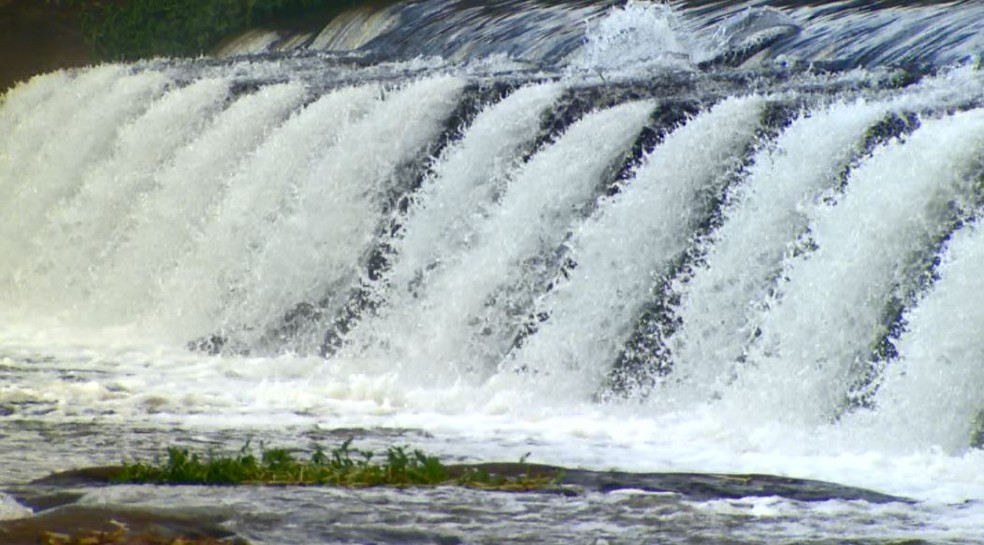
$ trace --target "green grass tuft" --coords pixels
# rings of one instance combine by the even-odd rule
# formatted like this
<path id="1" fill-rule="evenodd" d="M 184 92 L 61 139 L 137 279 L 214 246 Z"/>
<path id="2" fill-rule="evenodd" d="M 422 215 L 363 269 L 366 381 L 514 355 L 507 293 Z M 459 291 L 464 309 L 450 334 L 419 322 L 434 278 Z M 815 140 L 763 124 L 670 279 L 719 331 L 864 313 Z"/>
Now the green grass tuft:
<path id="1" fill-rule="evenodd" d="M 261 447 L 259 456 L 255 455 L 248 442 L 235 456 L 218 456 L 211 452 L 203 454 L 176 447 L 168 447 L 166 459 L 153 462 L 125 462 L 114 482 L 125 483 L 233 485 L 246 484 L 283 485 L 323 485 L 349 487 L 395 486 L 399 487 L 453 485 L 494 490 L 525 491 L 541 489 L 555 485 L 560 478 L 559 474 L 546 475 L 529 471 L 524 474 L 501 476 L 476 467 L 444 465 L 437 457 L 402 446 L 391 446 L 380 455 L 368 450 L 353 449 L 351 438 L 328 452 L 318 445 L 307 460 L 297 459 L 289 449 Z"/>

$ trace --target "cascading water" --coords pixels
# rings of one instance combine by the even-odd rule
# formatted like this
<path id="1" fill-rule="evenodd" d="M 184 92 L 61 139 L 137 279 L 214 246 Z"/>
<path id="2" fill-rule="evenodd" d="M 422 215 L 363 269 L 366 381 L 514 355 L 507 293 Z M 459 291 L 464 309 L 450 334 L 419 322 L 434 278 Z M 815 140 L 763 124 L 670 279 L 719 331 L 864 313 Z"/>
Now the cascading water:
<path id="1" fill-rule="evenodd" d="M 566 229 L 583 204 L 589 201 L 599 180 L 636 137 L 653 107 L 645 102 L 634 102 L 591 114 L 578 121 L 554 144 L 532 158 L 512 180 L 497 206 L 488 212 L 488 218 L 475 228 L 473 240 L 454 263 L 428 281 L 427 292 L 418 294 L 419 304 L 412 302 L 388 323 L 367 325 L 368 329 L 385 335 L 380 344 L 399 351 L 388 358 L 392 361 L 430 363 L 427 376 L 461 373 L 464 368 L 480 369 L 497 363 L 511 340 L 510 316 L 526 305 L 526 300 L 541 287 L 543 270 L 553 265 L 550 256 L 562 242 Z M 551 195 L 550 199 L 534 198 L 544 192 Z M 431 342 L 421 345 L 420 338 L 432 338 Z M 593 153 L 577 155 L 583 149 L 591 149 Z M 372 346 L 366 351 L 375 356 Z"/>
<path id="2" fill-rule="evenodd" d="M 675 390 L 695 389 L 693 396 L 705 398 L 713 393 L 718 381 L 727 378 L 730 365 L 742 358 L 747 343 L 754 337 L 757 325 L 751 317 L 758 302 L 765 300 L 778 275 L 784 255 L 807 230 L 809 222 L 802 209 L 838 182 L 838 175 L 850 162 L 852 153 L 861 142 L 859 136 L 887 113 L 885 107 L 878 104 L 852 103 L 819 108 L 792 123 L 778 138 L 776 142 L 757 157 L 742 185 L 729 192 L 728 203 L 722 214 L 723 224 L 700 243 L 706 250 L 698 267 L 674 278 L 673 289 L 682 294 L 676 313 L 681 324 L 671 341 Z M 816 141 L 816 134 L 826 134 L 825 138 Z"/>
<path id="3" fill-rule="evenodd" d="M 981 322 L 981 307 L 972 299 L 979 294 L 981 245 L 977 224 L 972 224 L 961 229 L 948 244 L 945 260 L 941 267 L 939 280 L 906 315 L 907 330 L 899 341 L 899 361 L 887 370 L 883 385 L 876 398 L 884 424 L 875 429 L 884 430 L 906 427 L 913 430 L 913 434 L 949 450 L 960 450 L 966 447 L 965 439 L 979 433 L 980 408 L 977 393 L 982 382 L 980 366 L 959 364 L 977 359 L 980 350 L 973 340 Z M 886 436 L 882 440 L 895 442 L 897 448 L 905 448 L 905 442 L 912 437 Z M 859 419 L 871 418 L 871 414 L 859 412 L 852 416 Z"/>
<path id="4" fill-rule="evenodd" d="M 729 172 L 739 166 L 744 156 L 744 150 L 753 141 L 764 107 L 764 99 L 754 96 L 721 103 L 674 131 L 649 155 L 619 193 L 601 203 L 597 212 L 579 227 L 570 244 L 573 263 L 566 282 L 544 295 L 540 311 L 545 322 L 511 358 L 518 365 L 554 375 L 568 369 L 578 370 L 578 375 L 604 374 L 606 370 L 591 364 L 596 361 L 613 361 L 619 349 L 626 342 L 633 321 L 642 311 L 656 278 L 666 273 L 670 263 L 685 251 L 688 239 L 709 211 Z M 601 385 L 597 378 L 584 385 L 593 390 Z M 675 211 L 663 215 L 660 210 Z M 564 393 L 576 387 L 570 384 Z"/>
<path id="5" fill-rule="evenodd" d="M 181 337 L 190 338 L 215 325 L 216 317 L 235 314 L 223 307 L 230 302 L 228 295 L 222 294 L 235 282 L 244 282 L 249 261 L 242 258 L 262 245 L 266 229 L 282 215 L 291 191 L 296 191 L 297 180 L 304 175 L 316 180 L 310 173 L 326 151 L 331 150 L 352 125 L 366 116 L 381 96 L 382 88 L 373 85 L 343 89 L 330 93 L 304 108 L 281 126 L 250 158 L 242 163 L 228 185 L 228 194 L 216 207 L 213 220 L 204 227 L 198 238 L 211 241 L 211 245 L 198 244 L 168 277 L 161 292 L 160 313 L 165 329 L 179 328 Z M 200 270 L 214 271 L 210 277 L 202 279 Z"/>
<path id="6" fill-rule="evenodd" d="M 71 120 L 61 137 L 37 142 L 40 149 L 11 155 L 12 162 L 6 175 L 4 207 L 2 211 L 4 222 L 2 233 L 4 255 L 22 255 L 28 238 L 24 234 L 38 228 L 37 222 L 43 218 L 50 206 L 69 197 L 77 188 L 72 182 L 90 158 L 105 155 L 111 145 L 118 125 L 140 111 L 165 86 L 166 78 L 160 74 L 150 73 L 122 75 L 117 67 L 105 67 L 82 76 L 69 89 L 76 90 L 81 101 L 67 104 L 56 104 L 58 116 L 44 120 L 46 129 L 65 124 L 66 117 Z M 65 116 L 62 108 L 74 110 L 71 115 Z M 19 139 L 16 133 L 11 140 Z"/>
<path id="7" fill-rule="evenodd" d="M 158 60 L 45 74 L 11 89 L 0 101 L 0 453 L 13 461 L 0 472 L 4 485 L 83 463 L 110 463 L 175 439 L 225 444 L 257 435 L 299 444 L 352 433 L 376 443 L 398 436 L 453 458 L 514 459 L 531 451 L 535 461 L 599 469 L 765 473 L 838 481 L 916 499 L 882 507 L 835 498 L 817 505 L 777 498 L 683 502 L 659 512 L 660 497 L 498 498 L 492 508 L 470 493 L 443 491 L 374 497 L 386 522 L 347 518 L 380 531 L 343 540 L 310 513 L 311 491 L 244 492 L 236 528 L 262 543 L 396 541 L 401 512 L 467 503 L 487 524 L 478 529 L 443 511 L 431 513 L 444 533 L 467 542 L 519 542 L 528 531 L 509 514 L 532 509 L 542 542 L 653 541 L 872 543 L 979 543 L 984 531 L 984 412 L 980 296 L 982 182 L 984 175 L 984 76 L 975 57 L 984 41 L 978 4 L 861 5 L 817 2 L 571 3 L 567 5 L 421 1 L 352 10 L 317 34 L 250 34 L 222 49 L 228 60 Z M 160 504 L 176 501 L 167 493 L 87 491 L 86 501 Z M 282 512 L 304 524 L 266 525 Z"/>
<path id="8" fill-rule="evenodd" d="M 809 236 L 816 249 L 786 260 L 776 302 L 769 304 L 757 337 L 739 374 L 739 382 L 769 388 L 769 400 L 756 400 L 755 405 L 768 407 L 773 418 L 804 418 L 808 421 L 833 418 L 849 393 L 851 379 L 858 376 L 873 351 L 871 346 L 886 327 L 885 309 L 897 298 L 905 301 L 917 284 L 926 253 L 935 252 L 934 242 L 945 236 L 957 218 L 972 211 L 981 166 L 978 158 L 984 135 L 978 110 L 926 122 L 904 142 L 890 143 L 852 173 L 843 197 L 834 207 L 818 210 Z M 804 396 L 811 401 L 807 408 L 800 402 Z M 893 183 L 890 193 L 884 186 Z M 744 397 L 748 389 L 737 394 Z"/>
<path id="9" fill-rule="evenodd" d="M 184 145 L 201 129 L 228 97 L 228 85 L 221 80 L 205 79 L 166 95 L 155 102 L 142 117 L 119 129 L 118 141 L 120 145 L 113 157 L 87 172 L 67 205 L 54 209 L 32 240 L 43 245 L 43 251 L 32 252 L 19 262 L 7 264 L 18 268 L 19 291 L 46 294 L 48 302 L 35 300 L 34 305 L 56 309 L 77 290 L 81 290 L 89 278 L 88 267 L 83 271 L 76 265 L 87 260 L 94 265 L 92 257 L 106 255 L 106 242 L 120 238 L 120 220 L 128 216 L 127 208 L 153 187 L 155 173 L 178 147 Z"/>

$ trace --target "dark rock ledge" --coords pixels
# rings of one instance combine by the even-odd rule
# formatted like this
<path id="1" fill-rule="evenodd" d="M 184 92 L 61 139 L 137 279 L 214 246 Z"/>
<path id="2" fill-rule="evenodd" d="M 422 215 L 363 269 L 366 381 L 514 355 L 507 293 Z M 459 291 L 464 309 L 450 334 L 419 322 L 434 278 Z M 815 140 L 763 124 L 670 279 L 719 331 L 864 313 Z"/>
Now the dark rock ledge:
<path id="1" fill-rule="evenodd" d="M 115 506 L 83 505 L 65 505 L 37 513 L 32 517 L 8 521 L 0 521 L 0 543 L 7 545 L 249 545 L 246 541 L 233 535 L 221 526 L 213 515 L 157 509 L 145 510 Z"/>
<path id="2" fill-rule="evenodd" d="M 81 495 L 79 489 L 96 486 L 109 486 L 120 468 L 111 466 L 79 469 L 55 474 L 5 491 L 36 512 L 32 517 L 0 522 L 0 543 L 7 545 L 75 545 L 79 543 L 101 545 L 248 545 L 247 541 L 232 534 L 222 526 L 222 516 L 214 512 L 160 509 L 151 510 L 112 506 L 89 506 L 75 503 Z M 452 464 L 448 469 L 452 478 L 467 471 L 482 471 L 505 477 L 532 476 L 560 476 L 556 484 L 537 492 L 571 496 L 587 493 L 604 493 L 620 490 L 637 490 L 649 492 L 675 494 L 687 500 L 698 501 L 776 496 L 798 501 L 811 502 L 831 500 L 864 501 L 871 503 L 913 502 L 909 499 L 827 482 L 757 474 L 655 473 L 639 473 L 569 469 L 555 466 L 521 463 Z M 83 540 L 69 541 L 67 536 L 81 536 Z"/>
<path id="3" fill-rule="evenodd" d="M 545 465 L 518 463 L 487 463 L 450 466 L 453 471 L 476 469 L 503 476 L 515 476 L 529 474 L 533 476 L 561 474 L 557 489 L 568 494 L 576 494 L 582 492 L 599 492 L 604 493 L 620 490 L 638 490 L 649 492 L 677 494 L 688 500 L 699 501 L 776 496 L 798 501 L 817 502 L 833 499 L 851 501 L 857 500 L 871 503 L 912 502 L 912 500 L 860 488 L 846 486 L 823 481 L 792 478 L 761 474 L 658 473 L 641 473 L 571 469 Z"/>

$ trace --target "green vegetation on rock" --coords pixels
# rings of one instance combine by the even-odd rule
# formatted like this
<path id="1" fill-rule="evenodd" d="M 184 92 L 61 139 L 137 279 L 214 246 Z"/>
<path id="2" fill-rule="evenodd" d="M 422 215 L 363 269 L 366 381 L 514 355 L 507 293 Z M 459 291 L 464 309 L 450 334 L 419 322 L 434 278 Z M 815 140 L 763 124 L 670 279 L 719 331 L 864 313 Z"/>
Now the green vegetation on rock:
<path id="1" fill-rule="evenodd" d="M 450 485 L 487 489 L 524 491 L 542 489 L 556 484 L 562 475 L 529 471 L 525 473 L 504 475 L 494 474 L 479 466 L 445 465 L 436 457 L 400 446 L 391 446 L 380 455 L 368 450 L 353 449 L 349 440 L 329 452 L 318 446 L 307 460 L 297 459 L 290 450 L 282 448 L 261 448 L 259 456 L 255 456 L 248 443 L 235 456 L 219 456 L 212 453 L 196 453 L 183 448 L 171 447 L 167 449 L 167 458 L 153 463 L 126 462 L 114 481 L 125 483 L 236 485 L 240 484 L 289 485 L 325 485 L 349 487 L 394 486 L 400 487 Z"/>

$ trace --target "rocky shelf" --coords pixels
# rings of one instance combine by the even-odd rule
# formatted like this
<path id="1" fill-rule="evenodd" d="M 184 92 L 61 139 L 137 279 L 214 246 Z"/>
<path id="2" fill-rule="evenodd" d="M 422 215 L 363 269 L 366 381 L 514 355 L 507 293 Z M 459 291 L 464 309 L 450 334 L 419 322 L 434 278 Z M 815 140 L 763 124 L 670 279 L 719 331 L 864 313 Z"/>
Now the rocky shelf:
<path id="1" fill-rule="evenodd" d="M 108 505 L 88 505 L 76 503 L 86 488 L 113 486 L 113 478 L 122 470 L 120 466 L 86 468 L 54 474 L 27 484 L 8 488 L 6 492 L 36 512 L 30 517 L 0 522 L 0 542 L 9 545 L 243 545 L 249 543 L 223 526 L 224 517 L 221 510 L 150 509 Z M 572 469 L 549 465 L 522 463 L 449 464 L 449 474 L 453 476 L 472 471 L 480 471 L 503 477 L 556 477 L 551 485 L 528 493 L 553 494 L 568 496 L 626 490 L 677 495 L 685 500 L 698 501 L 755 497 L 780 497 L 803 502 L 818 502 L 830 500 L 861 501 L 872 503 L 912 502 L 908 499 L 828 482 L 760 474 L 642 473 Z"/>

